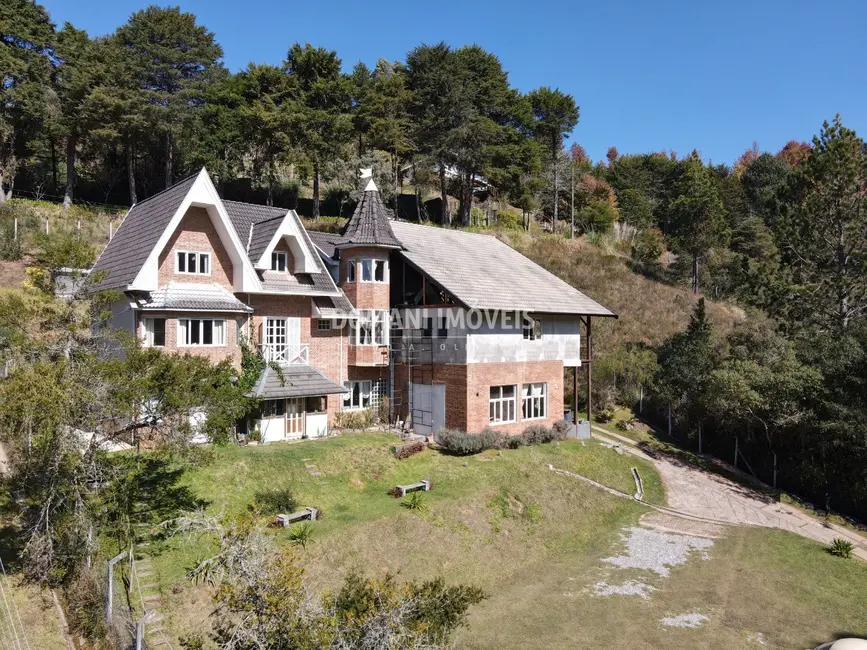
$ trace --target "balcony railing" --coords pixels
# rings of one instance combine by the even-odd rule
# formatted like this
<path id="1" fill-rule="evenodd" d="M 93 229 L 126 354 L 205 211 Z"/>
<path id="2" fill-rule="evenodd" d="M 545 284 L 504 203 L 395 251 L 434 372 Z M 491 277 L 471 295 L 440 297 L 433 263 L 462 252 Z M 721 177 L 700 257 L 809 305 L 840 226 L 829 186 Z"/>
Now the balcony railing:
<path id="1" fill-rule="evenodd" d="M 266 362 L 275 362 L 291 364 L 308 364 L 309 356 L 309 346 L 306 344 L 259 344 L 259 351 Z"/>

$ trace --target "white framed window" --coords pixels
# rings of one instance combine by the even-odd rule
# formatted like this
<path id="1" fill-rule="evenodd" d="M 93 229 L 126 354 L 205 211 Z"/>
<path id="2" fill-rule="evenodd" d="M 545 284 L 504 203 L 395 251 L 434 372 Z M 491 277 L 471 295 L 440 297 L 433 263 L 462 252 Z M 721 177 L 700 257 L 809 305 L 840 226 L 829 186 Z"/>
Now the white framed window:
<path id="1" fill-rule="evenodd" d="M 547 417 L 547 383 L 532 383 L 530 384 L 524 384 L 522 388 L 522 420 L 543 419 Z"/>
<path id="2" fill-rule="evenodd" d="M 331 331 L 331 321 L 326 319 L 318 319 L 317 324 L 317 330 L 322 331 Z"/>
<path id="3" fill-rule="evenodd" d="M 507 385 L 505 386 L 494 386 L 490 387 L 489 398 L 489 423 L 494 424 L 516 422 L 516 385 Z"/>
<path id="4" fill-rule="evenodd" d="M 372 259 L 361 259 L 350 263 L 357 262 L 360 266 L 360 281 L 366 283 L 384 283 L 388 282 L 388 263 L 386 260 Z M 350 281 L 355 282 L 354 272 Z M 346 277 L 350 276 L 349 270 Z"/>
<path id="5" fill-rule="evenodd" d="M 346 264 L 346 281 L 349 283 L 355 283 L 356 279 L 356 260 L 348 260 Z"/>
<path id="6" fill-rule="evenodd" d="M 525 322 L 523 326 L 523 338 L 526 340 L 538 340 L 542 338 L 542 321 L 538 319 L 532 319 L 529 323 Z"/>
<path id="7" fill-rule="evenodd" d="M 344 382 L 344 387 L 350 391 L 344 394 L 343 406 L 343 410 L 354 410 L 370 408 L 371 402 L 372 382 L 367 379 L 362 381 L 348 381 Z"/>
<path id="8" fill-rule="evenodd" d="M 188 319 L 184 318 L 178 320 L 178 347 L 225 346 L 225 321 L 221 319 Z"/>
<path id="9" fill-rule="evenodd" d="M 389 310 L 359 310 L 359 318 L 353 325 L 351 331 L 351 342 L 357 345 L 379 346 L 388 344 L 389 330 Z"/>
<path id="10" fill-rule="evenodd" d="M 286 399 L 278 399 L 276 400 L 263 400 L 261 408 L 261 413 L 263 418 L 278 417 L 283 417 L 286 411 L 285 406 Z"/>
<path id="11" fill-rule="evenodd" d="M 211 254 L 207 252 L 176 251 L 176 272 L 181 274 L 202 275 L 210 275 L 211 271 Z"/>
<path id="12" fill-rule="evenodd" d="M 284 272 L 287 270 L 288 258 L 286 251 L 277 251 L 271 253 L 271 263 L 270 270 L 275 271 Z"/>
<path id="13" fill-rule="evenodd" d="M 143 319 L 145 335 L 143 343 L 145 347 L 165 347 L 166 343 L 166 318 L 156 318 L 148 317 Z"/>

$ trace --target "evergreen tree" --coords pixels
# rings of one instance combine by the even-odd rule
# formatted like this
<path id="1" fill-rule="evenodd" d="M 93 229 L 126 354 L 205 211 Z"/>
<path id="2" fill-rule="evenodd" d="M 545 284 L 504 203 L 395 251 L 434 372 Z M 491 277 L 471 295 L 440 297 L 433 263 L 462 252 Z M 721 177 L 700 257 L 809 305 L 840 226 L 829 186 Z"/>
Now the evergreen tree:
<path id="1" fill-rule="evenodd" d="M 709 250 L 726 242 L 727 234 L 725 218 L 725 210 L 710 174 L 701 161 L 694 156 L 683 163 L 684 167 L 683 175 L 678 183 L 679 196 L 671 203 L 669 210 L 671 217 L 673 236 L 676 245 L 679 250 L 690 255 L 692 260 L 692 291 L 697 294 L 699 290 L 699 259 Z"/>
<path id="2" fill-rule="evenodd" d="M 146 109 L 145 118 L 152 129 L 163 137 L 164 187 L 170 186 L 174 179 L 175 138 L 179 130 L 191 123 L 193 112 L 202 105 L 207 84 L 221 75 L 222 48 L 216 43 L 214 34 L 201 25 L 197 25 L 195 15 L 181 11 L 179 7 L 162 8 L 153 5 L 132 14 L 127 23 L 117 30 L 115 38 L 122 47 L 129 66 L 127 71 L 130 88 L 141 93 L 143 101 L 137 106 Z"/>
<path id="3" fill-rule="evenodd" d="M 853 321 L 867 314 L 867 196 L 863 190 L 867 185 L 867 155 L 864 141 L 853 131 L 843 126 L 839 114 L 831 124 L 825 122 L 820 134 L 814 138 L 812 151 L 802 164 L 793 192 L 795 196 L 782 218 L 781 231 L 785 260 L 791 267 L 796 284 L 793 299 L 801 309 L 803 320 L 843 334 Z"/>
<path id="4" fill-rule="evenodd" d="M 529 92 L 529 97 L 536 120 L 534 131 L 537 138 L 548 148 L 551 164 L 554 170 L 553 219 L 555 229 L 558 216 L 559 188 L 559 174 L 557 164 L 557 159 L 563 145 L 563 139 L 570 134 L 578 122 L 579 116 L 579 109 L 572 96 L 564 93 L 559 90 L 545 86 Z"/>
<path id="5" fill-rule="evenodd" d="M 27 141 L 30 134 L 37 132 L 50 92 L 51 62 L 49 58 L 54 37 L 54 27 L 45 8 L 31 0 L 5 0 L 0 6 L 0 204 L 10 197 L 19 159 L 27 156 Z"/>
<path id="6" fill-rule="evenodd" d="M 291 89 L 293 101 L 286 104 L 288 122 L 292 131 L 295 146 L 309 159 L 313 166 L 313 217 L 317 219 L 320 215 L 320 176 L 323 165 L 333 159 L 340 156 L 351 134 L 352 123 L 350 114 L 351 82 L 341 71 L 341 61 L 336 52 L 308 45 L 302 46 L 296 43 L 289 50 L 284 65 L 285 72 L 291 76 Z"/>

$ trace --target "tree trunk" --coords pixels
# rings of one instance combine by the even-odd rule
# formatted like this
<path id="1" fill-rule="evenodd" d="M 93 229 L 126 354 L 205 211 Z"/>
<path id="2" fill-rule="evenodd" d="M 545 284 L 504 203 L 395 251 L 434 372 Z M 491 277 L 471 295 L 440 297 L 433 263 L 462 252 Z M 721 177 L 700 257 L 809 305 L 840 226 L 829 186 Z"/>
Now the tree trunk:
<path id="1" fill-rule="evenodd" d="M 553 217 L 552 232 L 556 233 L 557 222 L 558 218 L 558 207 L 559 185 L 559 169 L 556 151 L 553 156 L 554 172 L 554 196 Z"/>
<path id="2" fill-rule="evenodd" d="M 51 154 L 52 176 L 52 194 L 57 195 L 57 149 L 55 140 L 52 137 L 50 142 L 51 146 Z"/>
<path id="3" fill-rule="evenodd" d="M 165 187 L 168 188 L 173 184 L 173 146 L 171 129 L 166 132 L 166 148 L 165 171 Z"/>
<path id="4" fill-rule="evenodd" d="M 415 196 L 416 210 L 416 217 L 418 221 L 423 221 L 422 208 L 422 203 L 420 190 L 417 178 L 415 161 L 413 161 L 412 165 L 413 183 Z"/>
<path id="5" fill-rule="evenodd" d="M 399 160 L 396 152 L 392 154 L 393 174 L 394 196 L 394 212 L 395 218 L 399 218 L 400 175 L 399 164 Z"/>
<path id="6" fill-rule="evenodd" d="M 439 165 L 440 192 L 441 192 L 441 224 L 446 225 L 450 224 L 450 217 L 448 205 L 448 198 L 446 186 L 445 167 L 444 163 L 440 162 Z"/>
<path id="7" fill-rule="evenodd" d="M 273 196 L 274 176 L 274 172 L 273 161 L 268 161 L 268 187 L 266 203 L 269 206 L 273 206 Z"/>
<path id="8" fill-rule="evenodd" d="M 320 188 L 319 174 L 320 170 L 318 161 L 314 163 L 313 192 L 313 213 L 312 215 L 314 219 L 318 219 L 320 215 L 320 198 L 319 194 Z"/>
<path id="9" fill-rule="evenodd" d="M 698 255 L 694 253 L 692 257 L 692 285 L 693 293 L 697 295 L 699 292 L 699 280 L 698 276 L 699 270 L 699 266 Z"/>
<path id="10" fill-rule="evenodd" d="M 134 160 L 131 138 L 127 136 L 126 148 L 127 166 L 127 174 L 129 191 L 130 203 L 131 206 L 137 202 L 135 177 Z"/>
<path id="11" fill-rule="evenodd" d="M 2 169 L 0 169 L 0 204 L 3 204 L 7 199 L 4 187 L 4 174 Z"/>
<path id="12" fill-rule="evenodd" d="M 472 211 L 472 201 L 473 193 L 472 186 L 474 173 L 470 172 L 464 176 L 462 204 L 461 222 L 464 227 L 471 225 Z"/>
<path id="13" fill-rule="evenodd" d="M 67 209 L 72 205 L 75 179 L 76 136 L 70 133 L 67 138 L 66 149 L 66 185 L 62 208 Z"/>

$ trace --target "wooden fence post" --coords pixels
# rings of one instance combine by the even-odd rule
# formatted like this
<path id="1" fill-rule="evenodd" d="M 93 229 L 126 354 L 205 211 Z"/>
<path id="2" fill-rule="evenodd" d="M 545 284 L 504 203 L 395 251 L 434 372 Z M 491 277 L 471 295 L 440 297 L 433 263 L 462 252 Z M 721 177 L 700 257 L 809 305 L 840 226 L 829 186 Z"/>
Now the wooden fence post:
<path id="1" fill-rule="evenodd" d="M 14 227 L 13 225 L 14 231 L 14 240 L 18 240 L 18 220 L 16 216 L 14 219 Z"/>
<path id="2" fill-rule="evenodd" d="M 49 234 L 49 220 L 47 217 L 45 220 L 45 233 L 48 234 Z"/>

